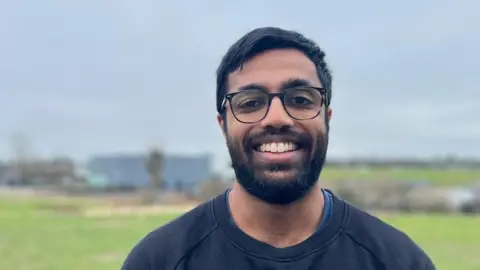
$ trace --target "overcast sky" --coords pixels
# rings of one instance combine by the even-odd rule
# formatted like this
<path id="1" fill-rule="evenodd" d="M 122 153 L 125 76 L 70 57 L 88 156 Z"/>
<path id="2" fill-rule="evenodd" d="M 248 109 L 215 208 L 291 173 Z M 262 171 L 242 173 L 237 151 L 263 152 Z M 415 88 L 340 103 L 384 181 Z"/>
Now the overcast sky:
<path id="1" fill-rule="evenodd" d="M 46 1 L 0 0 L 0 158 L 11 154 L 11 139 L 14 134 L 25 134 L 35 151 L 43 155 L 71 155 L 77 158 L 84 158 L 96 153 L 141 151 L 152 144 L 163 144 L 167 151 L 183 153 L 211 152 L 226 165 L 228 156 L 215 116 L 215 70 L 228 47 L 247 31 L 260 26 L 277 26 L 300 31 L 317 42 L 325 51 L 334 75 L 330 156 L 431 156 L 452 153 L 465 156 L 480 156 L 480 16 L 480 1 L 468 0 L 344 1 L 265 1 L 134 1 L 118 0 Z"/>

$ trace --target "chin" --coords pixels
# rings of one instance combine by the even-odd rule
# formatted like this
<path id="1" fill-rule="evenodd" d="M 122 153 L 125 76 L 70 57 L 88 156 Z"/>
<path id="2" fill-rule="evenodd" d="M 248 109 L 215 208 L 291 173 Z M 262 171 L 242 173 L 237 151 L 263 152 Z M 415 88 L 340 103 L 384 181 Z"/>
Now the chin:
<path id="1" fill-rule="evenodd" d="M 264 179 L 264 181 L 266 181 L 274 183 L 288 183 L 297 181 L 299 174 L 296 170 L 266 170 L 256 175 L 261 176 L 256 179 Z"/>
<path id="2" fill-rule="evenodd" d="M 296 170 L 287 171 L 285 170 L 257 170 L 253 175 L 243 174 L 238 174 L 238 172 L 245 173 L 245 171 L 237 169 L 237 180 L 242 187 L 251 195 L 267 203 L 277 205 L 288 205 L 304 197 L 312 188 L 315 184 L 316 181 L 307 177 Z"/>

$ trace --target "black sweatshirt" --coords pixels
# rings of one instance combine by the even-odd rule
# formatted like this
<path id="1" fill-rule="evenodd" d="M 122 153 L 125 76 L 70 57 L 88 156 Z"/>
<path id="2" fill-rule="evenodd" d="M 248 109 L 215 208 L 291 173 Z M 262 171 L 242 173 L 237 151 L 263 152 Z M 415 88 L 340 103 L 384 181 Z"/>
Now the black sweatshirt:
<path id="1" fill-rule="evenodd" d="M 408 236 L 375 217 L 351 205 L 332 194 L 333 205 L 330 217 L 319 232 L 314 234 L 308 239 L 297 245 L 285 248 L 277 248 L 256 240 L 243 232 L 232 222 L 225 194 L 222 194 L 207 202 L 202 204 L 167 224 L 151 232 L 135 246 L 126 259 L 122 268 L 124 270 L 248 270 L 252 269 L 273 270 L 324 270 L 378 270 L 382 269 L 395 270 L 435 270 L 434 265 L 427 255 Z"/>

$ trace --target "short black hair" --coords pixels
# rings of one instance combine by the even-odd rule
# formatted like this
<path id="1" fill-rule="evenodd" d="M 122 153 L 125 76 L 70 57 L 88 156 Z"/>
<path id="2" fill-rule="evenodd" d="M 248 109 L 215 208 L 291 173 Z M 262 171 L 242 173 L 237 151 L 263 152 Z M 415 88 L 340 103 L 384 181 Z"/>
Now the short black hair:
<path id="1" fill-rule="evenodd" d="M 252 30 L 242 37 L 230 47 L 224 56 L 217 70 L 217 77 L 216 100 L 217 111 L 220 115 L 223 112 L 222 103 L 224 96 L 227 92 L 228 78 L 229 74 L 241 68 L 243 64 L 259 54 L 270 50 L 279 49 L 295 49 L 304 53 L 316 66 L 317 74 L 322 85 L 327 91 L 327 105 L 330 105 L 332 94 L 332 76 L 325 60 L 325 53 L 315 42 L 307 38 L 303 35 L 295 31 L 286 30 L 276 27 L 263 27 Z"/>

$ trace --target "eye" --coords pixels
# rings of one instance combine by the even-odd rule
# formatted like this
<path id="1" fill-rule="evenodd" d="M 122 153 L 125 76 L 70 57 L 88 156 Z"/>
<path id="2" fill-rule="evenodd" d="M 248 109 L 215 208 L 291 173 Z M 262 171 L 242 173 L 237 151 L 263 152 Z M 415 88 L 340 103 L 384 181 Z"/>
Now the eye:
<path id="1" fill-rule="evenodd" d="M 307 87 L 300 87 L 287 91 L 285 98 L 286 105 L 293 108 L 302 109 L 310 109 L 318 106 L 321 102 L 321 95 L 316 89 Z"/>
<path id="2" fill-rule="evenodd" d="M 300 96 L 292 96 L 292 104 L 295 105 L 309 105 L 313 103 L 313 101 L 309 98 L 304 96 L 298 95 Z"/>
<path id="3" fill-rule="evenodd" d="M 263 99 L 262 99 L 256 98 L 258 99 L 250 99 L 242 101 L 238 106 L 240 108 L 254 108 L 263 106 L 265 103 Z"/>
<path id="4" fill-rule="evenodd" d="M 232 107 L 236 112 L 243 113 L 247 113 L 257 111 L 262 109 L 266 107 L 268 101 L 268 97 L 264 93 L 257 91 L 245 91 L 235 96 L 232 100 Z"/>

